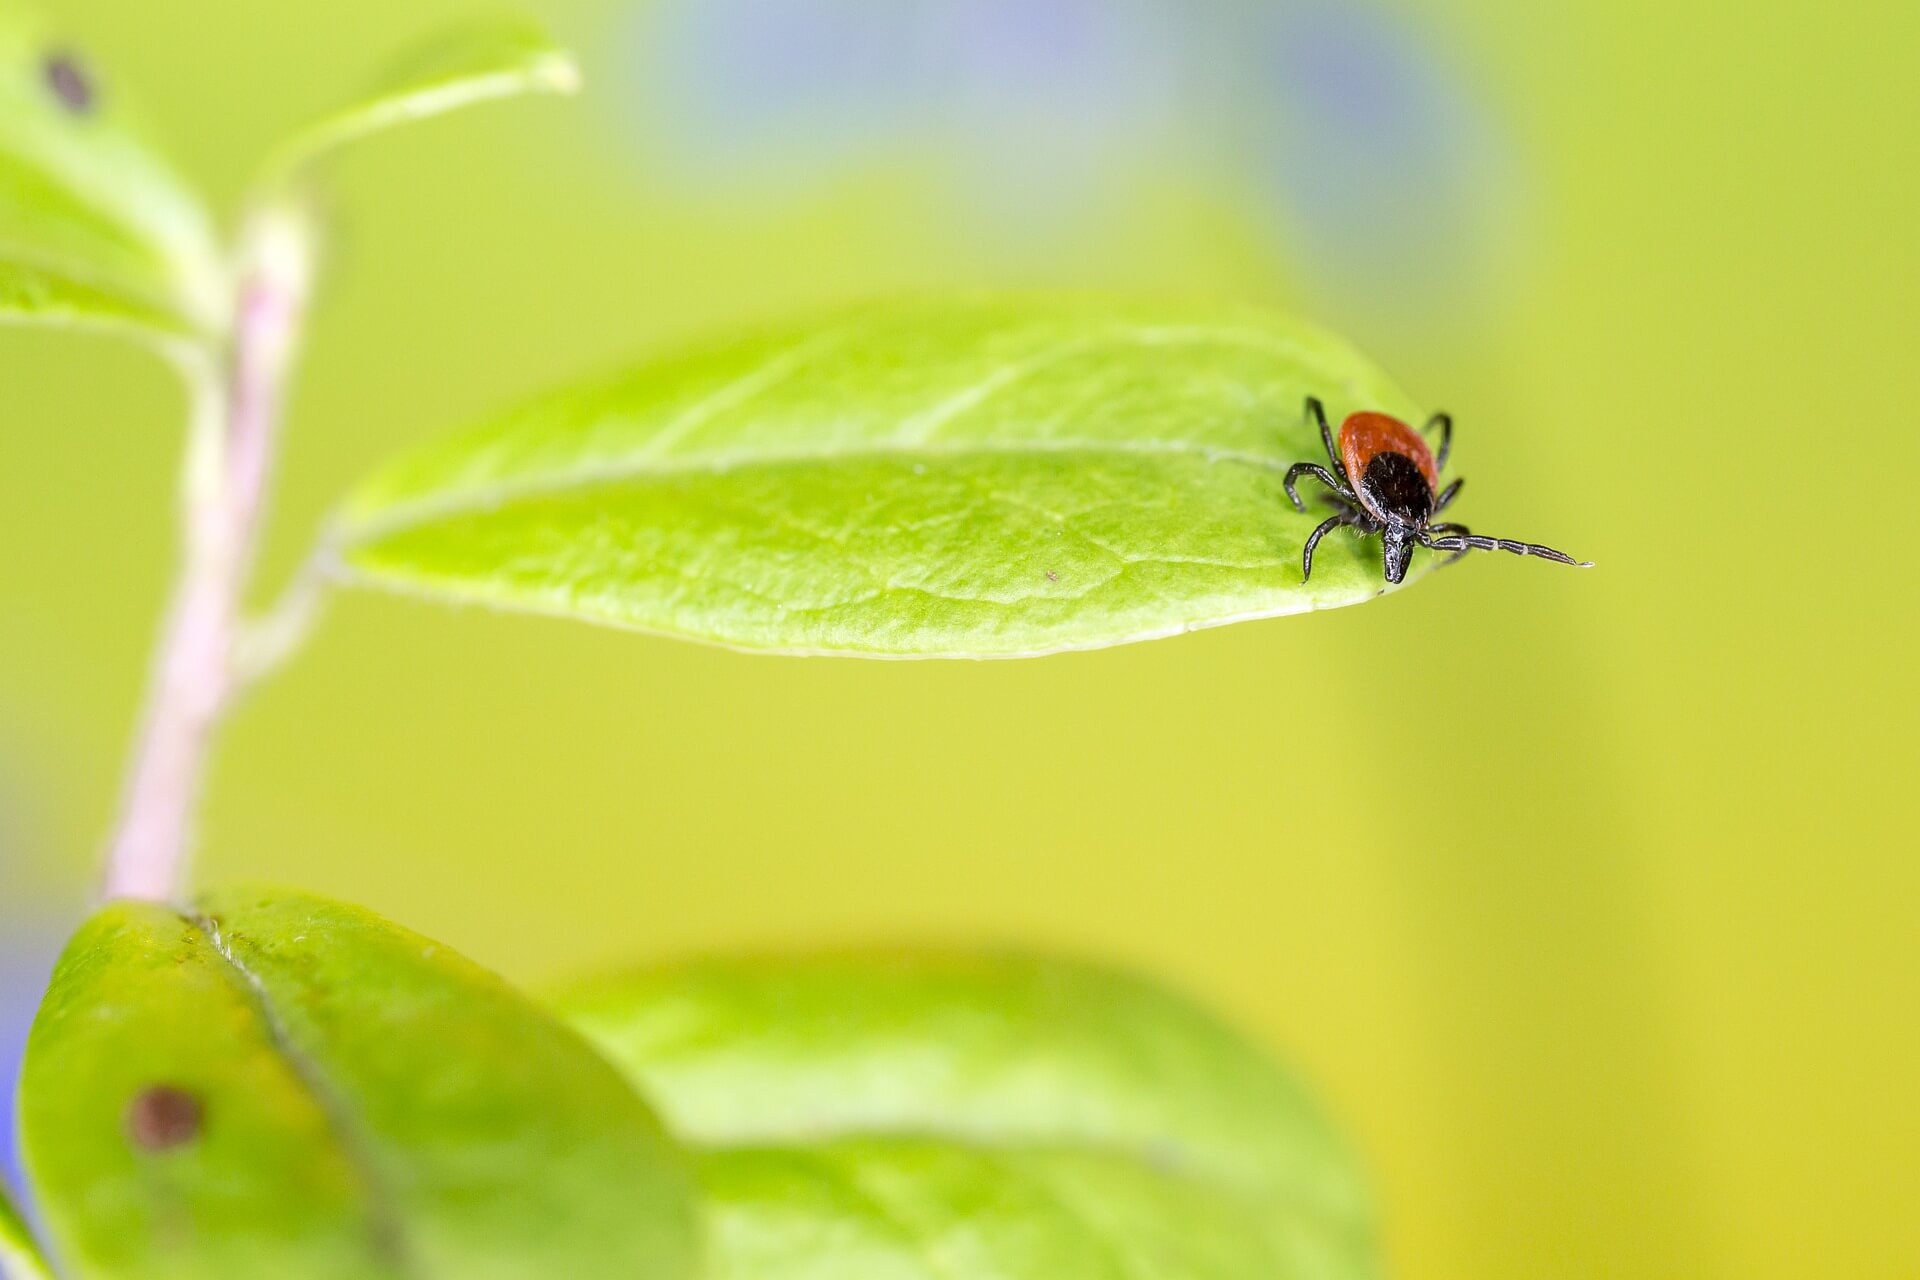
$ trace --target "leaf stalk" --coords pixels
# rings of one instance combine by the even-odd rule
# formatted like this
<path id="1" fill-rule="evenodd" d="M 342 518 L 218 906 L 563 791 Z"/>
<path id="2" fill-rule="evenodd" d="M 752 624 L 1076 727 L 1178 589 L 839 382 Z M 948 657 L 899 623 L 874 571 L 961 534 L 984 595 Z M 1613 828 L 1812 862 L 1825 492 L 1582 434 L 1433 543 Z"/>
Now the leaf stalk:
<path id="1" fill-rule="evenodd" d="M 121 817 L 110 845 L 103 884 L 104 897 L 172 901 L 185 889 L 196 812 L 211 746 L 222 718 L 245 681 L 241 658 L 241 605 L 253 566 L 273 468 L 284 398 L 296 355 L 311 286 L 313 228 L 305 211 L 288 202 L 260 208 L 247 222 L 237 257 L 237 306 L 230 338 L 222 350 L 199 350 L 182 359 L 192 410 L 182 495 L 182 566 L 155 656 L 149 696 L 123 796 Z"/>

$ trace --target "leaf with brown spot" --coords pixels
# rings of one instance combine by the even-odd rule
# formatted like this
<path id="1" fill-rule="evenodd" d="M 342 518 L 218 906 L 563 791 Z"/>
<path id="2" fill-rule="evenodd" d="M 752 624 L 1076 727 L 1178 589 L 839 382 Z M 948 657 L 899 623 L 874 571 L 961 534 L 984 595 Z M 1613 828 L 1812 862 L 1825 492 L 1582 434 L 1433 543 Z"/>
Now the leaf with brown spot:
<path id="1" fill-rule="evenodd" d="M 78 1274 L 103 1280 L 232 1276 L 490 1280 L 531 1275 L 682 1280 L 694 1265 L 691 1170 L 640 1097 L 578 1035 L 460 956 L 355 908 L 304 895 L 276 892 L 214 894 L 192 917 L 155 904 L 115 903 L 89 921 L 66 948 L 32 1032 L 22 1073 L 21 1124 L 24 1154 L 56 1254 Z"/>
<path id="2" fill-rule="evenodd" d="M 197 194 L 146 141 L 127 94 L 104 84 L 102 71 L 88 63 L 83 52 L 53 40 L 43 27 L 11 8 L 0 15 L 0 319 L 58 325 L 94 322 L 177 341 L 181 334 L 208 335 L 223 327 L 228 301 L 227 272 L 213 222 Z M 21 289 L 10 279 L 25 275 L 65 283 L 61 289 Z"/>

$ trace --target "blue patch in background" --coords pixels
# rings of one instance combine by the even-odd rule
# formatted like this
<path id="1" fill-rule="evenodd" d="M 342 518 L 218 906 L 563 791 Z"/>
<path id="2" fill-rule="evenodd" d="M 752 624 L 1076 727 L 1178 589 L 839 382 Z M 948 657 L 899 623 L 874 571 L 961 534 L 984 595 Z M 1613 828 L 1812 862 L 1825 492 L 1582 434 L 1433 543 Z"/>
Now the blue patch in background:
<path id="1" fill-rule="evenodd" d="M 24 1184 L 18 1162 L 14 1102 L 16 1097 L 19 1066 L 30 1024 L 57 954 L 59 941 L 22 921 L 12 910 L 0 907 L 0 1097 L 6 1105 L 0 1108 L 0 1172 L 16 1189 Z M 6 858 L 0 853 L 0 880 L 6 875 Z"/>
<path id="2" fill-rule="evenodd" d="M 915 63 L 898 52 L 914 43 L 918 7 L 845 0 L 667 0 L 641 7 L 630 38 L 632 76 L 624 77 L 638 98 L 636 109 L 648 132 L 647 149 L 685 182 L 700 185 L 738 182 L 814 184 L 885 147 L 905 123 L 921 120 L 924 92 Z"/>
<path id="3" fill-rule="evenodd" d="M 1009 256 L 1032 250 L 1026 239 L 1079 235 L 1145 186 L 1172 181 L 1229 189 L 1272 234 L 1278 263 L 1311 296 L 1440 324 L 1485 299 L 1515 225 L 1517 174 L 1508 139 L 1436 37 L 1386 5 L 1332 0 L 1244 0 L 1199 6 L 1170 0 L 657 0 L 639 8 L 630 30 L 629 105 L 643 163 L 687 198 L 737 199 L 748 191 L 769 217 L 877 165 L 904 160 L 940 175 L 953 211 Z"/>
<path id="4" fill-rule="evenodd" d="M 1247 43 L 1263 106 L 1246 138 L 1258 155 L 1257 178 L 1284 221 L 1292 258 L 1309 290 L 1317 294 L 1381 298 L 1381 304 L 1423 311 L 1433 323 L 1486 300 L 1505 243 L 1516 230 L 1516 174 L 1510 145 L 1468 84 L 1409 23 L 1373 7 L 1320 0 L 1296 0 L 1260 17 Z"/>
<path id="5" fill-rule="evenodd" d="M 635 119 L 670 179 L 697 188 L 745 184 L 815 191 L 845 178 L 851 169 L 898 159 L 942 163 L 989 204 L 1025 176 L 1050 176 L 1062 165 L 1083 175 L 1129 140 L 1172 124 L 1179 55 L 1175 10 L 1158 0 L 912 0 L 880 5 L 867 0 L 663 0 L 642 7 L 631 34 Z"/>
<path id="6" fill-rule="evenodd" d="M 23 856 L 35 827 L 14 777 L 5 769 L 7 752 L 0 750 L 0 1174 L 16 1189 L 24 1185 L 18 1160 L 15 1106 L 20 1064 L 30 1026 L 65 936 L 76 918 L 72 905 L 51 894 L 38 898 L 21 891 Z"/>

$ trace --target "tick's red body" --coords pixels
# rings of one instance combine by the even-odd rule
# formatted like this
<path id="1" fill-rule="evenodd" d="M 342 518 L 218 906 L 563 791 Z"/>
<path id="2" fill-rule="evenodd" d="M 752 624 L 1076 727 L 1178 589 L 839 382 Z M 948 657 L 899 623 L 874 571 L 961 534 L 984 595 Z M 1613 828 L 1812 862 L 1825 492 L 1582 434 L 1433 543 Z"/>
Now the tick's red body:
<path id="1" fill-rule="evenodd" d="M 1343 423 L 1336 442 L 1320 401 L 1307 399 L 1308 420 L 1318 426 L 1333 471 L 1309 461 L 1294 465 L 1287 474 L 1284 489 L 1298 511 L 1307 510 L 1294 487 L 1302 476 L 1313 475 L 1329 488 L 1336 512 L 1311 533 L 1303 547 L 1303 580 L 1311 577 L 1315 547 L 1329 532 L 1344 526 L 1362 535 L 1383 537 L 1383 568 L 1388 584 L 1403 582 L 1416 546 L 1455 553 L 1455 558 L 1470 550 L 1499 550 L 1572 564 L 1581 564 L 1563 553 L 1544 546 L 1472 535 L 1464 525 L 1435 522 L 1458 495 L 1462 482 L 1457 479 L 1442 491 L 1438 480 L 1450 453 L 1452 422 L 1446 414 L 1435 415 L 1427 429 L 1440 431 L 1442 443 L 1437 458 L 1422 435 L 1390 415 L 1365 411 L 1352 414 Z"/>
<path id="2" fill-rule="evenodd" d="M 1403 455 L 1416 463 L 1431 489 L 1438 489 L 1438 474 L 1433 455 L 1425 440 L 1406 424 L 1385 414 L 1360 412 L 1346 418 L 1339 435 L 1339 447 L 1348 476 L 1363 476 L 1376 455 L 1389 452 Z"/>

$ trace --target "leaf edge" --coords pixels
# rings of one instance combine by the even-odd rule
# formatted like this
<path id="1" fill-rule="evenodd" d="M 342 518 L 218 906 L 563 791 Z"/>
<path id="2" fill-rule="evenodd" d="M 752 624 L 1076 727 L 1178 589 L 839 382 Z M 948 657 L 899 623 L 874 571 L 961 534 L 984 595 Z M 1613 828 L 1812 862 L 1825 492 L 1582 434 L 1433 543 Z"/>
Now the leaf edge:
<path id="1" fill-rule="evenodd" d="M 54 1273 L 39 1242 L 15 1202 L 13 1194 L 4 1179 L 0 1179 L 0 1280 L 54 1280 Z"/>
<path id="2" fill-rule="evenodd" d="M 273 149 L 262 166 L 261 188 L 272 189 L 292 184 L 299 176 L 357 143 L 377 135 L 473 107 L 528 96 L 574 96 L 584 88 L 584 73 L 574 52 L 552 39 L 540 25 L 527 21 L 512 24 L 520 34 L 536 40 L 540 47 L 519 60 L 448 83 L 423 83 L 371 87 L 364 96 L 315 118 L 295 131 Z M 469 24 L 436 32 L 413 45 L 415 52 L 443 41 L 483 30 L 480 26 Z M 506 24 L 490 24 L 504 31 Z"/>

